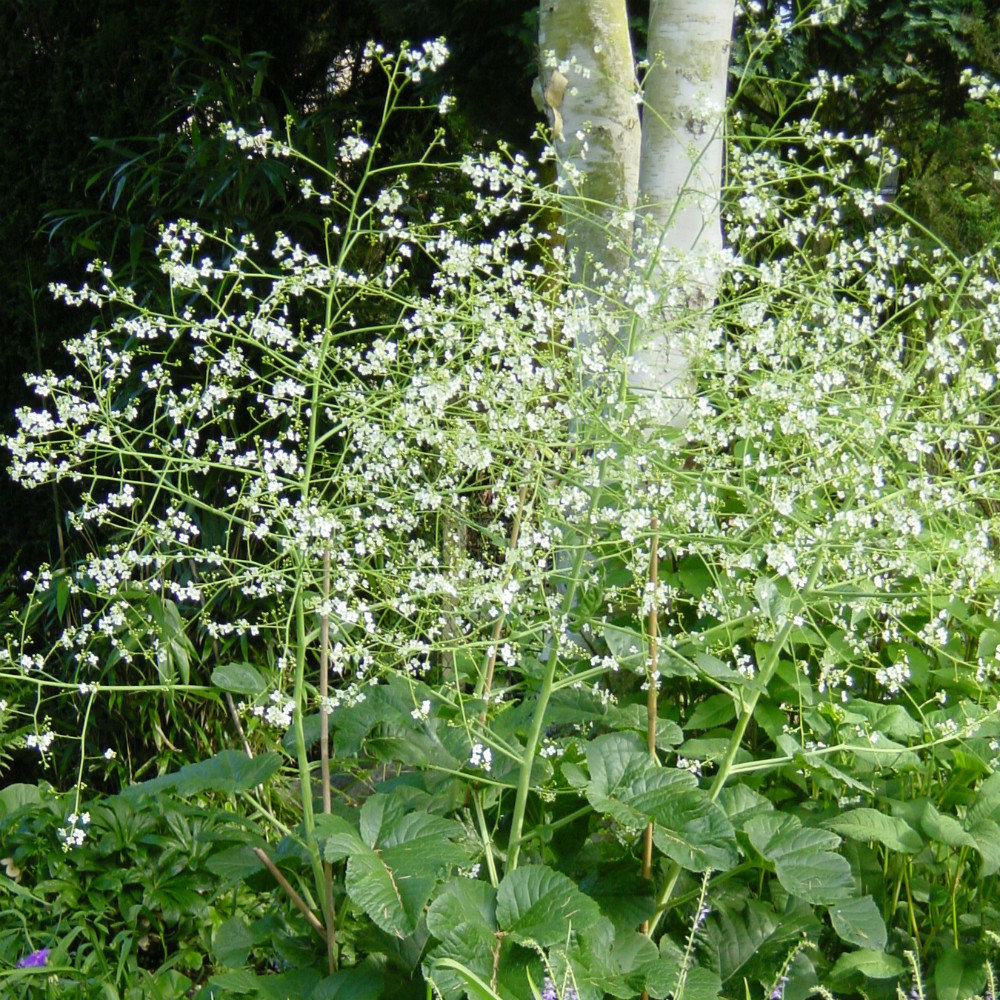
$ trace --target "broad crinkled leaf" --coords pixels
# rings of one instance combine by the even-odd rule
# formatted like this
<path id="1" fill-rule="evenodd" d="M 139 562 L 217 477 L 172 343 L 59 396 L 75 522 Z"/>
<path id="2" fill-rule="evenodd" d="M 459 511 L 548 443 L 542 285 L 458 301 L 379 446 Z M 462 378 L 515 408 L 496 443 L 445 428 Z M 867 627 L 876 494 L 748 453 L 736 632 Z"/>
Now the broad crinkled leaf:
<path id="1" fill-rule="evenodd" d="M 586 790 L 587 799 L 596 810 L 611 816 L 628 829 L 640 829 L 653 820 L 653 841 L 661 851 L 689 871 L 724 870 L 736 862 L 735 832 L 719 805 L 711 800 L 705 791 L 697 788 L 695 778 L 687 772 L 663 768 L 652 762 L 640 738 L 634 734 L 614 733 L 597 738 L 587 745 L 586 752 L 591 778 Z"/>
<path id="2" fill-rule="evenodd" d="M 977 850 L 982 857 L 982 875 L 988 877 L 1000 870 L 1000 771 L 984 780 L 977 791 L 976 796 L 965 817 L 964 828 L 973 839 Z"/>
<path id="3" fill-rule="evenodd" d="M 323 856 L 327 862 L 337 862 L 356 853 L 367 850 L 356 829 L 348 820 L 336 815 L 321 815 L 316 817 L 316 836 L 323 844 Z"/>
<path id="4" fill-rule="evenodd" d="M 774 812 L 759 815 L 747 821 L 745 828 L 751 843 L 767 860 L 776 861 L 788 857 L 819 850 L 827 850 L 839 846 L 840 838 L 835 834 L 819 828 L 803 828 L 799 820 L 791 815 Z"/>
<path id="5" fill-rule="evenodd" d="M 653 914 L 655 907 L 652 884 L 633 869 L 620 864 L 610 869 L 583 879 L 580 884 L 581 889 L 599 904 L 602 914 L 610 919 L 616 930 L 623 933 L 632 931 Z"/>
<path id="6" fill-rule="evenodd" d="M 583 931 L 595 925 L 602 917 L 595 901 L 583 894 L 568 877 L 543 865 L 527 865 L 515 869 L 504 877 L 497 890 L 497 922 L 501 930 L 517 935 L 519 939 L 534 941 L 544 947 L 565 942 L 570 927 L 575 931 Z"/>
<path id="7" fill-rule="evenodd" d="M 745 822 L 754 816 L 774 811 L 774 807 L 770 800 L 742 784 L 732 784 L 724 787 L 721 791 L 717 800 L 735 829 L 742 829 Z"/>
<path id="8" fill-rule="evenodd" d="M 340 970 L 320 981 L 310 995 L 308 1000 L 378 1000 L 383 996 L 384 982 L 382 974 L 378 968 L 366 962 L 360 965 Z"/>
<path id="9" fill-rule="evenodd" d="M 503 948 L 503 940 L 491 930 L 475 922 L 461 922 L 439 934 L 433 932 L 439 939 L 439 943 L 429 951 L 424 960 L 423 965 L 446 1000 L 459 1000 L 468 986 L 467 981 L 453 968 L 447 966 L 448 960 L 458 963 L 486 983 L 490 981 L 499 950 Z"/>
<path id="10" fill-rule="evenodd" d="M 806 828 L 793 816 L 771 813 L 756 816 L 747 821 L 744 828 L 751 843 L 765 859 L 774 863 L 779 882 L 791 894 L 812 903 L 833 903 L 853 896 L 853 882 L 850 866 L 844 858 L 829 849 L 839 846 L 840 840 L 833 832 L 816 828 Z"/>
<path id="11" fill-rule="evenodd" d="M 1000 824 L 992 820 L 982 820 L 970 826 L 968 831 L 974 842 L 976 849 L 982 857 L 981 875 L 987 878 L 1000 870 Z"/>
<path id="12" fill-rule="evenodd" d="M 924 734 L 924 726 L 912 717 L 902 704 L 886 704 L 870 702 L 859 699 L 852 699 L 850 705 L 851 711 L 861 715 L 866 719 L 870 728 L 895 739 L 921 738 Z"/>
<path id="13" fill-rule="evenodd" d="M 718 694 L 701 701 L 687 719 L 684 726 L 684 730 L 704 730 L 713 728 L 727 723 L 736 716 L 736 708 L 733 700 L 728 694 Z"/>
<path id="14" fill-rule="evenodd" d="M 1000 821 L 1000 771 L 983 780 L 976 793 L 976 797 L 969 809 L 967 815 L 968 825 L 974 825 L 983 820 Z"/>
<path id="15" fill-rule="evenodd" d="M 848 981 L 853 975 L 858 974 L 870 979 L 891 979 L 901 975 L 904 970 L 903 964 L 899 959 L 884 952 L 865 949 L 842 954 L 829 972 L 830 981 Z"/>
<path id="16" fill-rule="evenodd" d="M 423 907 L 429 898 L 436 881 L 435 874 L 405 873 L 393 870 L 374 850 L 356 853 L 347 859 L 346 886 L 348 894 L 383 931 L 404 938 L 415 931 Z"/>
<path id="17" fill-rule="evenodd" d="M 827 826 L 850 839 L 867 842 L 876 841 L 897 852 L 911 854 L 921 850 L 925 844 L 924 838 L 900 817 L 889 816 L 872 808 L 858 808 L 849 811 L 827 822 Z"/>
<path id="18" fill-rule="evenodd" d="M 706 953 L 710 954 L 717 963 L 717 971 L 724 982 L 736 977 L 737 982 L 749 974 L 749 968 L 760 956 L 778 952 L 786 953 L 803 934 L 819 932 L 820 926 L 812 909 L 801 902 L 793 903 L 779 915 L 770 904 L 749 898 L 741 908 L 720 905 L 711 913 L 702 930 Z"/>
<path id="19" fill-rule="evenodd" d="M 356 835 L 348 821 L 330 822 L 331 832 L 327 837 L 325 851 L 329 861 L 348 854 L 345 885 L 349 896 L 386 932 L 404 937 L 413 932 L 438 880 L 452 868 L 469 860 L 468 850 L 450 838 L 460 838 L 464 831 L 459 823 L 421 811 L 408 811 L 414 797 L 414 790 L 402 788 L 390 795 L 378 793 L 367 800 L 361 810 L 361 833 Z"/>
<path id="20" fill-rule="evenodd" d="M 850 898 L 854 891 L 853 879 L 850 865 L 841 855 L 826 851 L 818 851 L 789 856 L 775 862 L 775 870 L 779 881 L 788 892 L 811 903 L 821 904 Z"/>
<path id="21" fill-rule="evenodd" d="M 653 839 L 657 847 L 683 868 L 693 871 L 725 871 L 737 862 L 737 854 L 733 827 L 717 803 L 713 802 L 703 789 L 682 789 L 675 792 L 670 802 L 652 814 L 654 822 Z"/>
<path id="22" fill-rule="evenodd" d="M 966 847 L 976 847 L 975 839 L 968 833 L 957 818 L 941 813 L 929 799 L 923 805 L 919 820 L 922 832 L 931 839 L 938 842 L 955 848 Z"/>
<path id="23" fill-rule="evenodd" d="M 465 831 L 459 822 L 424 812 L 411 812 L 398 818 L 390 825 L 383 826 L 378 837 L 378 844 L 381 849 L 411 847 L 433 853 L 435 843 L 448 839 L 460 838 Z"/>
<path id="24" fill-rule="evenodd" d="M 647 727 L 647 706 L 633 703 L 624 705 L 611 705 L 607 707 L 604 717 L 607 727 L 617 730 L 629 730 L 645 734 Z M 659 749 L 668 751 L 683 741 L 684 737 L 681 728 L 671 720 L 658 718 L 656 722 L 656 744 Z M 578 724 L 582 717 L 578 714 L 573 721 Z"/>
<path id="25" fill-rule="evenodd" d="M 428 908 L 427 917 L 428 930 L 436 937 L 442 938 L 462 922 L 477 924 L 491 933 L 496 930 L 496 891 L 486 882 L 464 878 L 458 878 L 449 882 Z"/>
<path id="26" fill-rule="evenodd" d="M 683 996 L 684 1000 L 717 1000 L 722 988 L 722 983 L 718 976 L 709 970 L 699 966 L 694 966 L 688 970 Z"/>
<path id="27" fill-rule="evenodd" d="M 611 733 L 597 738 L 589 742 L 586 747 L 586 756 L 594 793 L 603 796 L 608 796 L 621 784 L 626 773 L 634 773 L 642 770 L 645 764 L 649 763 L 649 752 L 643 740 L 636 733 Z"/>

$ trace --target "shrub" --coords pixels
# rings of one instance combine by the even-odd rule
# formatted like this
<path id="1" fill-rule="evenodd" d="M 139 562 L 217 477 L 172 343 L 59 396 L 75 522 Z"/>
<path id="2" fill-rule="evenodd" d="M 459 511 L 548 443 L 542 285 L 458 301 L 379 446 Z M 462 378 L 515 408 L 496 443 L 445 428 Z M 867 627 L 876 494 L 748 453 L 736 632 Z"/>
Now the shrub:
<path id="1" fill-rule="evenodd" d="M 523 159 L 499 151 L 449 164 L 436 144 L 415 164 L 382 164 L 377 133 L 345 142 L 332 169 L 311 161 L 269 134 L 230 133 L 248 155 L 282 157 L 330 213 L 323 247 L 314 251 L 279 237 L 273 249 L 179 222 L 165 227 L 158 254 L 172 289 L 172 309 L 154 313 L 98 263 L 92 285 L 60 295 L 114 317 L 73 342 L 74 377 L 34 376 L 39 403 L 8 443 L 21 482 L 75 481 L 85 496 L 73 522 L 102 543 L 66 575 L 43 569 L 34 582 L 39 600 L 55 588 L 74 609 L 48 647 L 12 641 L 4 675 L 40 724 L 49 698 L 82 698 L 82 724 L 34 728 L 27 736 L 44 755 L 53 741 L 77 740 L 82 768 L 72 814 L 80 817 L 85 762 L 95 756 L 86 722 L 108 664 L 133 663 L 182 708 L 227 694 L 240 699 L 231 749 L 153 780 L 133 793 L 228 794 L 259 823 L 269 851 L 228 844 L 208 860 L 235 881 L 273 875 L 317 938 L 274 975 L 267 928 L 239 913 L 213 936 L 214 961 L 200 995 L 490 995 L 632 996 L 807 995 L 819 987 L 890 995 L 905 972 L 904 951 L 924 952 L 940 999 L 982 989 L 1000 854 L 997 709 L 996 402 L 997 279 L 991 253 L 963 263 L 886 217 L 877 184 L 894 160 L 876 139 L 831 137 L 807 121 L 733 148 L 725 287 L 710 317 L 690 315 L 675 287 L 648 287 L 656 241 L 636 244 L 635 266 L 598 289 L 576 287 L 559 240 L 533 223 L 568 203 L 542 188 Z M 662 426 L 627 388 L 628 345 L 641 323 L 669 323 L 692 364 L 691 415 L 683 431 Z M 389 115 L 399 109 L 407 82 L 443 58 L 437 42 L 396 54 L 368 52 L 387 75 Z M 432 193 L 445 171 L 467 186 L 468 214 L 439 212 Z M 89 849 L 87 831 L 68 818 L 61 829 L 68 860 Z M 207 679 L 190 674 L 191 650 L 218 650 L 224 647 Z"/>

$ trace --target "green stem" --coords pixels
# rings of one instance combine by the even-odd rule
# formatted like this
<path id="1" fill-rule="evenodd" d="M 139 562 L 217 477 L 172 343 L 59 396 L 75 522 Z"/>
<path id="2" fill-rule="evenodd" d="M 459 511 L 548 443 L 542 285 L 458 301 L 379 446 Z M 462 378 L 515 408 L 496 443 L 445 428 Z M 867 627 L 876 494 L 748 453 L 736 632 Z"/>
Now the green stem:
<path id="1" fill-rule="evenodd" d="M 499 881 L 494 858 L 492 840 L 488 831 L 478 789 L 473 789 L 472 798 L 474 804 L 477 820 L 484 849 L 491 885 L 495 888 L 499 885 Z"/>
<path id="2" fill-rule="evenodd" d="M 524 818 L 531 781 L 531 774 L 549 699 L 552 693 L 559 660 L 558 649 L 559 641 L 558 624 L 553 633 L 543 680 L 536 704 L 520 768 L 505 872 L 510 872 L 516 868 L 524 835 L 523 830 Z M 566 593 L 561 606 L 560 620 L 572 609 L 587 550 L 582 544 L 575 554 Z M 589 523 L 591 513 L 595 510 L 599 499 L 599 485 L 594 487 L 587 518 Z"/>
<path id="3" fill-rule="evenodd" d="M 308 644 L 302 580 L 304 569 L 300 567 L 300 583 L 295 595 L 294 608 L 296 627 L 296 660 L 293 721 L 303 814 L 303 839 L 310 858 L 316 885 L 320 892 L 320 898 L 324 898 L 325 875 L 318 845 L 313 836 L 315 824 L 311 771 L 304 731 L 306 654 Z"/>

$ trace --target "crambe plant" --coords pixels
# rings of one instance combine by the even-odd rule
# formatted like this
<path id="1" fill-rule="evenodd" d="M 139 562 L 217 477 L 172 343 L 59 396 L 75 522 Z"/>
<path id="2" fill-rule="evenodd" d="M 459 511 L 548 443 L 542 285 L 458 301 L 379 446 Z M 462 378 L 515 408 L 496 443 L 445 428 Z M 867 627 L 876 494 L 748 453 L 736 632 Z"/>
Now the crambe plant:
<path id="1" fill-rule="evenodd" d="M 286 157 L 329 220 L 319 248 L 280 235 L 273 248 L 178 221 L 165 227 L 158 251 L 170 306 L 154 310 L 99 263 L 84 289 L 57 289 L 70 305 L 99 308 L 102 321 L 69 346 L 74 373 L 31 377 L 39 399 L 7 444 L 20 482 L 70 485 L 81 498 L 71 524 L 96 545 L 69 570 L 42 568 L 34 577 L 34 601 L 63 588 L 59 633 L 39 640 L 30 605 L 20 616 L 1 675 L 31 718 L 30 744 L 44 756 L 56 741 L 78 741 L 81 773 L 62 841 L 68 854 L 87 846 L 84 787 L 90 705 L 109 692 L 101 670 L 126 662 L 183 705 L 231 697 L 233 747 L 124 792 L 234 797 L 270 843 L 219 855 L 228 888 L 267 875 L 287 901 L 302 967 L 271 976 L 258 924 L 219 927 L 207 990 L 330 996 L 339 992 L 526 997 L 538 982 L 547 996 L 710 997 L 738 990 L 799 1000 L 822 982 L 846 990 L 903 975 L 899 947 L 931 943 L 967 979 L 976 975 L 1000 862 L 997 695 L 1000 631 L 995 502 L 998 287 L 992 254 L 957 262 L 895 216 L 877 192 L 894 159 L 877 139 L 826 135 L 806 116 L 761 139 L 732 139 L 722 297 L 707 315 L 691 316 L 682 266 L 660 262 L 654 231 L 635 241 L 628 267 L 581 288 L 557 232 L 538 226 L 573 205 L 542 187 L 524 158 L 498 151 L 449 163 L 437 137 L 419 162 L 383 163 L 379 132 L 346 143 L 333 164 L 314 163 L 272 135 L 231 134 L 247 155 Z M 670 323 L 692 366 L 690 417 L 682 430 L 657 423 L 655 401 L 628 392 L 629 347 L 654 309 Z M 368 51 L 387 79 L 386 126 L 411 82 L 444 58 L 439 42 L 395 53 Z M 43 721 L 57 697 L 83 699 L 78 731 Z M 467 211 L 438 206 L 445 175 L 463 187 Z"/>

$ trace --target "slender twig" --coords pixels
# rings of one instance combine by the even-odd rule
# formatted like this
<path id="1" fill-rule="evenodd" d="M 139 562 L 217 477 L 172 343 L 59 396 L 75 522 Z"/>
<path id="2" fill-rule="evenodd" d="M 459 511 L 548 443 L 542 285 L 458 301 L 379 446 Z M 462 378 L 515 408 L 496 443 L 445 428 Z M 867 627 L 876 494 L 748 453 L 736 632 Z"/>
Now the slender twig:
<path id="1" fill-rule="evenodd" d="M 320 641 L 320 738 L 322 810 L 324 814 L 331 814 L 331 787 L 329 749 L 328 695 L 329 677 L 329 605 L 330 583 L 330 554 L 328 549 L 324 552 L 323 565 L 321 630 Z M 331 975 L 337 970 L 337 953 L 332 864 L 324 859 L 323 866 L 324 914 L 326 926 L 326 936 L 328 969 Z"/>
<path id="2" fill-rule="evenodd" d="M 229 713 L 246 754 L 250 759 L 254 756 L 241 721 L 232 694 L 228 691 L 224 691 L 224 698 Z M 220 657 L 218 638 L 213 636 L 212 646 L 213 656 L 213 662 L 218 665 Z M 195 585 L 199 583 L 197 567 L 195 560 L 191 558 L 189 565 Z M 205 597 L 199 585 L 199 602 L 204 612 L 206 606 Z"/>
<path id="3" fill-rule="evenodd" d="M 328 700 L 329 678 L 329 613 L 330 573 L 330 554 L 328 549 L 323 557 L 322 607 L 320 637 L 320 675 L 319 680 L 320 706 L 320 742 L 322 797 L 322 811 L 328 815 L 331 811 L 331 794 L 329 748 L 329 723 Z"/>
<path id="4" fill-rule="evenodd" d="M 659 682 L 658 661 L 658 609 L 657 600 L 658 578 L 658 519 L 654 516 L 652 520 L 652 534 L 649 576 L 650 606 L 648 614 L 647 631 L 649 642 L 649 658 L 647 668 L 647 745 L 652 760 L 657 763 L 656 748 L 656 729 L 658 713 L 658 686 Z M 652 879 L 653 824 L 651 820 L 645 828 L 642 868 L 642 877 L 647 880 Z M 642 924 L 640 930 L 644 934 L 650 934 L 650 922 L 647 918 Z"/>
<path id="5" fill-rule="evenodd" d="M 305 917 L 313 929 L 326 941 L 326 933 L 323 924 L 284 876 L 263 849 L 255 847 L 254 852 L 271 874 L 290 900 Z"/>
<path id="6" fill-rule="evenodd" d="M 484 702 L 488 702 L 495 670 L 499 640 L 506 620 L 506 614 L 501 607 L 494 624 L 485 672 L 483 677 L 481 695 Z M 518 500 L 518 507 L 512 524 L 511 531 L 505 556 L 505 565 L 512 561 L 518 541 L 527 494 L 528 484 L 524 483 L 519 491 Z M 483 710 L 479 717 L 480 725 L 485 724 L 487 713 L 485 704 Z"/>
<path id="7" fill-rule="evenodd" d="M 250 759 L 254 756 L 241 722 L 237 708 L 231 693 L 227 691 L 224 694 L 224 699 L 235 728 L 243 746 L 244 751 Z"/>

